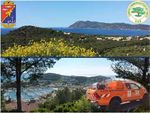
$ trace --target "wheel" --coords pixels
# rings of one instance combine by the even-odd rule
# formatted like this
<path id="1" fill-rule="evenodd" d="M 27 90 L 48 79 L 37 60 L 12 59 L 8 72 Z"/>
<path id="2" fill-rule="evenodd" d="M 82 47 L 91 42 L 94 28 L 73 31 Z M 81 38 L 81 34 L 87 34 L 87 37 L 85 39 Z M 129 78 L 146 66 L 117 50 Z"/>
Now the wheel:
<path id="1" fill-rule="evenodd" d="M 142 101 L 143 104 L 147 102 L 148 100 L 148 94 L 144 94 Z"/>
<path id="2" fill-rule="evenodd" d="M 109 105 L 109 111 L 113 112 L 117 112 L 120 111 L 121 106 L 120 103 L 121 103 L 120 99 L 116 98 L 112 99 Z"/>
<path id="3" fill-rule="evenodd" d="M 106 112 L 107 110 L 106 106 L 101 106 L 100 108 L 102 112 Z"/>

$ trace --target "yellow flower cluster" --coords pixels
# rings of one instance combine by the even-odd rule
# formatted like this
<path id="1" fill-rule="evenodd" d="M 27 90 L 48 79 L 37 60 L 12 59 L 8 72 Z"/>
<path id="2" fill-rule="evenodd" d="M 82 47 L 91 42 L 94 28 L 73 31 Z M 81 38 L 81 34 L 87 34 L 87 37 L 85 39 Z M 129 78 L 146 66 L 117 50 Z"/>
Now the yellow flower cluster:
<path id="1" fill-rule="evenodd" d="M 15 45 L 12 47 L 10 47 L 2 53 L 2 56 L 5 57 L 18 57 L 39 56 L 53 56 L 51 57 L 55 56 L 60 57 L 66 56 L 65 57 L 75 56 L 74 57 L 80 56 L 82 57 L 89 56 L 96 56 L 96 53 L 91 49 L 87 49 L 75 46 L 71 46 L 67 45 L 65 41 L 63 40 L 53 41 L 55 40 L 47 42 L 43 40 L 39 41 L 41 42 L 30 42 L 30 45 L 24 46 L 19 45 Z"/>

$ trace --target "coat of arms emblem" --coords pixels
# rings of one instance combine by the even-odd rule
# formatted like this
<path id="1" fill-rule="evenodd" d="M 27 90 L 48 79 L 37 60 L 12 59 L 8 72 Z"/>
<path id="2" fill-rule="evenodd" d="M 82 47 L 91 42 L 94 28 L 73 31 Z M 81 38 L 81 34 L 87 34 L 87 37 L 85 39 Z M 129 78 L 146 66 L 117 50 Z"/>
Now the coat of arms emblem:
<path id="1" fill-rule="evenodd" d="M 1 23 L 4 28 L 11 28 L 15 26 L 16 22 L 16 6 L 13 1 L 7 0 L 6 2 L 5 0 L 1 6 Z"/>

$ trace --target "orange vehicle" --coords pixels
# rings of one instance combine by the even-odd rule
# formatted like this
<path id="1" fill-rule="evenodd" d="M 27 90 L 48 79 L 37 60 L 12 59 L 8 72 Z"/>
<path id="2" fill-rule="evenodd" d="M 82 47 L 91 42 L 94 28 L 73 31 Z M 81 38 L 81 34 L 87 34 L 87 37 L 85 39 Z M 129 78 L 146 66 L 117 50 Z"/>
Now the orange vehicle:
<path id="1" fill-rule="evenodd" d="M 102 82 L 100 82 L 93 84 L 92 87 L 88 88 L 87 92 L 86 93 L 86 98 L 93 103 L 97 104 L 100 108 L 107 108 L 111 111 L 116 111 L 120 109 L 121 104 L 125 104 L 125 103 L 134 101 L 138 101 L 143 100 L 144 102 L 146 98 L 147 100 L 148 93 L 146 89 L 140 84 L 136 82 L 129 80 L 114 80 L 112 81 L 100 83 Z"/>

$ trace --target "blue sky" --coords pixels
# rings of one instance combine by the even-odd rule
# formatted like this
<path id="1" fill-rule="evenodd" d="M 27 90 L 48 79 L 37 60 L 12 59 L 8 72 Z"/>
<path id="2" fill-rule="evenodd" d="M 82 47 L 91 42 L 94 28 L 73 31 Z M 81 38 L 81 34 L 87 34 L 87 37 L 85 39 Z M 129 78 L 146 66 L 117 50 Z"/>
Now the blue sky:
<path id="1" fill-rule="evenodd" d="M 112 62 L 109 60 L 105 58 L 61 58 L 63 59 L 58 60 L 54 66 L 53 68 L 48 69 L 46 73 L 55 73 L 65 75 L 72 76 L 70 75 L 83 76 L 94 76 L 98 75 L 109 76 L 116 75 L 112 70 L 111 66 L 113 62 Z"/>
<path id="2" fill-rule="evenodd" d="M 73 2 L 65 1 L 18 1 L 16 2 L 15 2 L 17 6 L 17 20 L 16 27 L 19 27 L 25 25 L 33 25 L 43 27 L 67 27 L 73 23 L 79 20 L 86 20 L 95 21 L 112 23 L 115 22 L 131 23 L 128 19 L 126 12 L 128 6 L 131 1 L 96 1 L 91 2 L 85 1 L 87 2 L 75 1 L 77 2 L 71 1 Z M 149 24 L 150 22 L 150 18 L 148 21 L 143 24 Z M 148 3 L 150 5 L 149 1 L 145 2 Z"/>

